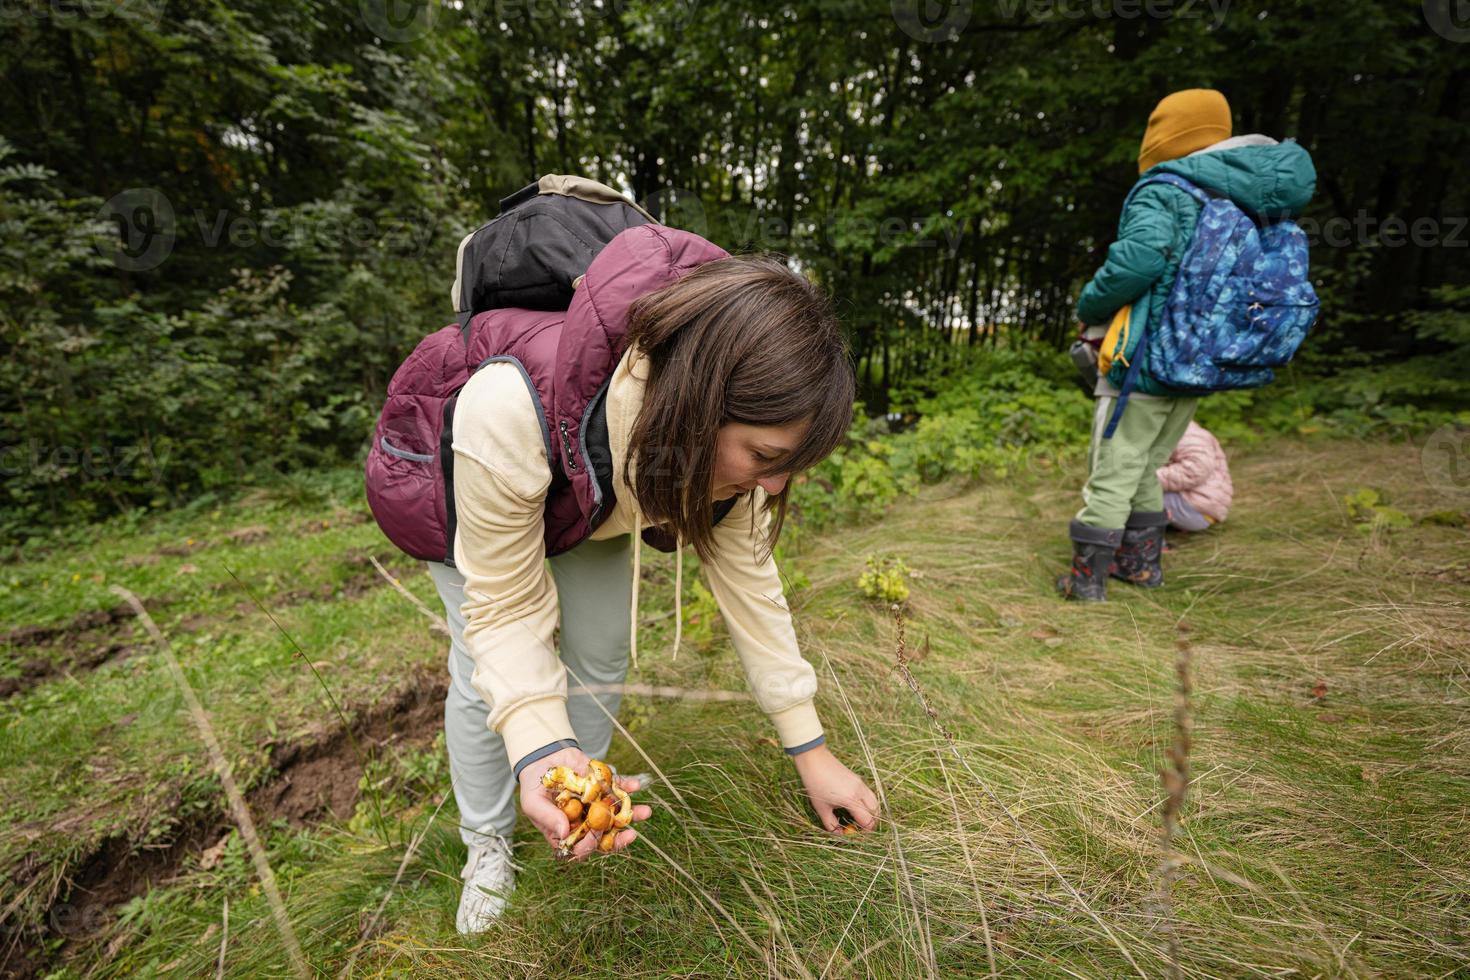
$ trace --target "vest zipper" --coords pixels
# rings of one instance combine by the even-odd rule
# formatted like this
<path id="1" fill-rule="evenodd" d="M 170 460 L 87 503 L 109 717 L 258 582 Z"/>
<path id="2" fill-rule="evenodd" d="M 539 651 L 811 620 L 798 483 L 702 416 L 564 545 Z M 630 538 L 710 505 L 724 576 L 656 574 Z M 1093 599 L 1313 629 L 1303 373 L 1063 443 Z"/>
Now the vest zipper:
<path id="1" fill-rule="evenodd" d="M 560 432 L 567 464 L 570 470 L 575 472 L 578 468 L 574 453 L 572 447 L 566 420 L 560 420 L 559 427 Z"/>

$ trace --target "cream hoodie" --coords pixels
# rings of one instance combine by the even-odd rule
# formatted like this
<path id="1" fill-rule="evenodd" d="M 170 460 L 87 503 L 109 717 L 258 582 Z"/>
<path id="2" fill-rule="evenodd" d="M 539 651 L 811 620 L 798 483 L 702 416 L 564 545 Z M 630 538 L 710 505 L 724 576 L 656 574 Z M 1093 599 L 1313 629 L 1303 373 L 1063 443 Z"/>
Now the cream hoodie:
<path id="1" fill-rule="evenodd" d="M 490 707 L 489 726 L 503 737 L 511 764 L 557 740 L 575 738 L 566 713 L 567 674 L 552 644 L 558 617 L 558 592 L 544 558 L 543 509 L 551 478 L 541 426 L 528 386 L 514 363 L 494 363 L 479 370 L 461 391 L 453 419 L 454 487 L 458 526 L 454 544 L 455 564 L 464 577 L 465 642 L 475 666 L 471 682 Z M 758 510 L 765 493 L 759 490 L 746 495 L 715 529 L 715 560 L 704 564 L 707 585 L 718 604 L 758 705 L 768 714 L 786 748 L 798 747 L 823 735 L 814 704 L 816 680 L 814 669 L 801 657 L 774 559 L 757 557 L 770 518 Z M 643 398 L 648 362 L 629 351 L 619 362 L 608 389 L 606 409 L 617 505 L 590 537 L 599 541 L 647 527 L 625 482 L 629 437 Z M 635 559 L 632 623 L 636 635 L 638 570 Z M 624 623 L 608 623 L 608 629 L 626 628 Z"/>

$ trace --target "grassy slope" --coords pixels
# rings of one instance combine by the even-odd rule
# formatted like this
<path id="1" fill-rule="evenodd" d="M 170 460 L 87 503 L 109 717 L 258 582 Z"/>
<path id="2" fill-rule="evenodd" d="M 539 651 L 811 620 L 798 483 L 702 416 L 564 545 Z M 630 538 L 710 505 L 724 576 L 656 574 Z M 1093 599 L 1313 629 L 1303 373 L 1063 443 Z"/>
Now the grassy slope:
<path id="1" fill-rule="evenodd" d="M 1370 483 L 1413 516 L 1445 507 L 1420 477 L 1418 451 L 1407 445 L 1275 442 L 1236 458 L 1237 507 L 1226 529 L 1185 543 L 1167 561 L 1169 587 L 1149 594 L 1118 587 L 1107 607 L 1066 606 L 1047 594 L 1065 553 L 1064 522 L 1075 498 L 1075 473 L 1036 472 L 994 487 L 932 488 L 873 525 L 810 541 L 790 567 L 811 578 L 792 598 L 806 651 L 824 681 L 820 704 L 835 750 L 881 788 L 889 819 L 877 837 L 836 842 L 813 831 L 793 773 L 752 706 L 629 698 L 621 714 L 636 742 L 672 781 L 649 794 L 663 804 L 627 858 L 561 868 L 524 832 L 519 892 L 502 930 L 471 942 L 452 933 L 460 861 L 450 801 L 433 816 L 448 781 L 436 754 L 402 760 L 382 785 L 394 821 L 386 843 L 366 821 L 272 836 L 272 859 L 309 958 L 335 974 L 352 954 L 363 971 L 513 975 L 980 975 L 990 968 L 1038 975 L 1162 973 L 1167 940 L 1158 897 L 1159 771 L 1172 731 L 1174 660 L 1183 641 L 1194 664 L 1194 744 L 1172 917 L 1185 973 L 1440 974 L 1470 968 L 1466 673 L 1470 660 L 1466 530 L 1418 526 L 1387 537 L 1360 534 L 1340 504 L 1348 490 Z M 137 818 L 137 798 L 167 795 L 204 764 L 152 658 L 137 658 L 74 680 L 49 682 L 6 707 L 6 837 L 55 822 L 76 796 Z M 280 972 L 284 965 L 243 856 L 233 843 L 222 863 L 136 900 L 109 935 L 96 973 L 126 975 L 167 966 L 192 974 L 213 969 L 224 898 L 231 900 L 227 964 L 238 976 Z M 317 690 L 282 639 L 255 616 L 181 651 L 234 750 L 258 745 L 262 717 L 285 729 L 324 717 Z M 342 664 L 324 674 L 340 699 L 356 704 L 413 664 L 437 662 L 443 647 L 401 597 L 383 588 L 354 600 L 293 606 L 289 626 L 313 656 Z M 852 586 L 871 552 L 900 554 L 917 573 L 905 624 L 915 677 L 957 744 L 952 751 L 895 671 L 895 622 L 887 610 L 858 601 Z M 645 633 L 639 681 L 740 689 L 739 666 L 717 633 L 669 662 L 667 619 Z M 367 524 L 328 544 L 316 536 L 240 562 L 297 589 L 335 574 L 327 555 L 376 540 Z M 114 771 L 152 774 L 109 796 L 84 775 L 104 745 Z M 411 833 L 428 830 L 365 943 L 359 937 L 392 883 Z M 670 603 L 668 563 L 654 564 L 644 614 Z M 649 768 L 632 743 L 616 740 L 612 760 L 629 770 Z M 122 712 L 140 712 L 122 736 L 106 728 Z M 407 584 L 432 605 L 433 584 L 417 574 Z"/>
<path id="2" fill-rule="evenodd" d="M 382 534 L 353 509 L 361 490 L 340 478 L 301 496 L 267 497 L 210 514 L 168 514 L 143 533 L 100 537 L 94 546 L 6 567 L 7 590 L 0 597 L 7 623 L 48 626 L 68 623 L 77 613 L 119 604 L 107 585 L 119 583 L 143 597 L 202 697 L 247 782 L 260 772 L 270 745 L 335 723 L 335 715 L 287 639 L 251 604 L 247 587 L 310 654 L 340 703 L 364 707 L 411 667 L 437 660 L 425 642 L 425 621 L 407 617 L 391 590 L 376 588 L 349 603 L 335 598 L 335 586 L 379 577 L 360 557 L 372 551 L 399 571 L 415 567 L 383 546 Z M 60 876 L 100 841 L 116 835 L 144 843 L 167 837 L 179 822 L 220 807 L 220 789 L 161 659 L 154 654 L 141 627 L 126 619 L 114 631 L 136 651 L 95 670 L 67 671 L 0 704 L 0 867 L 24 858 L 45 869 L 21 890 L 7 881 L 3 904 L 19 900 L 22 918 L 33 919 L 57 891 Z M 64 658 L 55 645 L 34 646 L 0 645 L 0 669 L 13 669 L 20 658 Z M 320 590 L 320 598 L 287 600 L 285 593 L 306 587 Z M 265 534 L 247 545 L 227 536 L 242 528 Z"/>

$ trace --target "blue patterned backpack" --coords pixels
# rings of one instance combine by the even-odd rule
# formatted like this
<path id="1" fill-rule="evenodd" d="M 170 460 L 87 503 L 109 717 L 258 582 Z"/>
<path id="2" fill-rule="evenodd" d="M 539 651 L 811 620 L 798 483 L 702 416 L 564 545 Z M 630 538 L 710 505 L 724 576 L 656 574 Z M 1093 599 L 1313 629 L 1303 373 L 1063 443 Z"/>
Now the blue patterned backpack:
<path id="1" fill-rule="evenodd" d="M 1169 183 L 1187 192 L 1203 206 L 1192 239 L 1183 256 L 1159 324 L 1146 323 L 1138 344 L 1146 356 L 1132 358 L 1105 436 L 1111 438 L 1145 361 L 1150 378 L 1185 395 L 1263 386 L 1274 380 L 1274 368 L 1289 362 L 1318 316 L 1320 303 L 1308 276 L 1308 243 L 1304 231 L 1292 220 L 1267 221 L 1253 218 L 1228 198 L 1210 193 L 1177 175 L 1162 173 L 1134 185 L 1124 210 L 1138 189 L 1153 183 Z"/>

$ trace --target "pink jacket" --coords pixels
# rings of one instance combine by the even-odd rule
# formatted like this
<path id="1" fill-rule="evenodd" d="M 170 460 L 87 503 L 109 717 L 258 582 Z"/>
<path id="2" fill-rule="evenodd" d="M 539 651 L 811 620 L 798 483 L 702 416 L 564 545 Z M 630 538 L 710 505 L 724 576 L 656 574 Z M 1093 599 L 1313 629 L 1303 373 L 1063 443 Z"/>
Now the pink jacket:
<path id="1" fill-rule="evenodd" d="M 1192 420 L 1166 465 L 1158 469 L 1157 475 L 1164 492 L 1179 492 L 1187 504 L 1219 523 L 1226 519 L 1233 497 L 1233 487 L 1225 454 L 1219 443 L 1210 432 Z"/>

